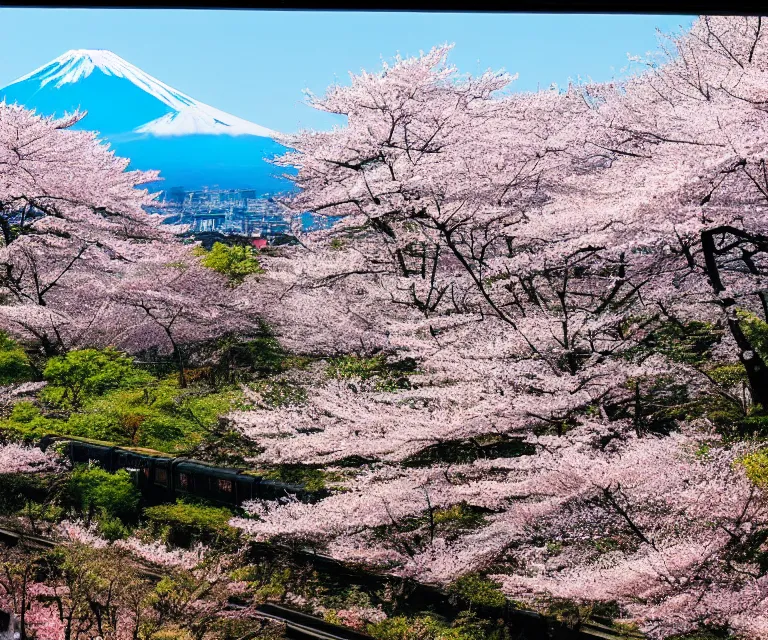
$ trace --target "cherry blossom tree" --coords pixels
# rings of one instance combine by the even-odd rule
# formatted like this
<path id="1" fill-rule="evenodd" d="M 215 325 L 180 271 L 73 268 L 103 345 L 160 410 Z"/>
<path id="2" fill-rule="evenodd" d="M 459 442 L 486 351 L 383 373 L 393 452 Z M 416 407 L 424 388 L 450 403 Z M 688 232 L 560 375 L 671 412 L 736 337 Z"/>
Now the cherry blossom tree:
<path id="1" fill-rule="evenodd" d="M 249 334 L 259 325 L 255 301 L 229 287 L 225 277 L 202 266 L 187 246 L 178 244 L 164 247 L 162 254 L 134 263 L 110 294 L 115 313 L 123 315 L 122 321 L 115 324 L 123 330 L 113 336 L 114 343 L 133 353 L 153 349 L 161 353 L 169 354 L 177 365 L 180 386 L 187 386 L 185 368 L 188 364 L 189 352 L 201 344 L 228 334 Z"/>
<path id="2" fill-rule="evenodd" d="M 77 114 L 61 119 L 43 118 L 18 106 L 2 103 L 0 107 L 0 174 L 3 186 L 0 192 L 0 216 L 3 307 L 4 322 L 11 331 L 36 338 L 48 354 L 70 347 L 69 334 L 92 324 L 100 309 L 97 293 L 107 287 L 106 277 L 141 254 L 140 244 L 169 237 L 159 228 L 159 216 L 149 216 L 142 207 L 153 202 L 154 195 L 136 187 L 157 179 L 157 172 L 126 171 L 128 160 L 118 158 L 91 133 L 69 129 L 85 115 Z"/>
<path id="3" fill-rule="evenodd" d="M 60 120 L 40 117 L 20 107 L 0 103 L 0 174 L 4 191 L 0 191 L 0 228 L 3 240 L 0 249 L 0 314 L 4 328 L 41 347 L 47 356 L 75 348 L 115 346 L 134 353 L 152 348 L 172 356 L 179 366 L 180 380 L 184 385 L 184 368 L 190 347 L 232 331 L 249 329 L 255 321 L 245 299 L 236 295 L 223 276 L 201 266 L 199 258 L 173 234 L 179 229 L 163 224 L 160 216 L 146 213 L 146 206 L 156 205 L 155 196 L 139 186 L 157 180 L 157 172 L 126 171 L 129 161 L 118 157 L 92 133 L 69 129 L 85 115 L 80 113 Z"/>
<path id="4" fill-rule="evenodd" d="M 602 122 L 595 141 L 611 159 L 613 178 L 636 196 L 602 213 L 621 224 L 621 237 L 635 255 L 643 254 L 657 263 L 660 276 L 653 279 L 647 300 L 681 317 L 721 318 L 729 330 L 732 347 L 746 370 L 753 403 L 765 407 L 768 400 L 766 365 L 738 310 L 747 310 L 765 316 L 765 171 L 765 106 L 762 100 L 766 54 L 766 41 L 761 17 L 701 17 L 689 33 L 669 38 L 661 59 L 645 60 L 647 68 L 622 86 L 597 86 L 588 90 Z"/>
<path id="5" fill-rule="evenodd" d="M 62 464 L 57 455 L 51 450 L 43 451 L 36 447 L 10 443 L 8 444 L 0 445 L 0 473 L 29 473 L 58 471 L 62 469 Z"/>
<path id="6" fill-rule="evenodd" d="M 313 106 L 347 116 L 348 126 L 328 132 L 304 132 L 285 141 L 293 150 L 278 162 L 298 167 L 298 194 L 284 203 L 294 211 L 334 217 L 331 229 L 299 234 L 300 245 L 263 261 L 275 300 L 285 301 L 286 317 L 273 319 L 287 345 L 318 355 L 383 353 L 414 358 L 419 364 L 409 389 L 382 392 L 363 388 L 356 381 L 334 380 L 321 365 L 306 373 L 307 399 L 291 407 L 258 407 L 232 415 L 237 427 L 261 446 L 259 464 L 308 463 L 330 466 L 344 490 L 311 505 L 297 501 L 251 504 L 251 517 L 233 521 L 255 538 L 307 542 L 338 558 L 444 585 L 470 570 L 491 574 L 509 596 L 544 609 L 552 599 L 612 602 L 655 637 L 690 631 L 698 625 L 722 625 L 747 636 L 761 637 L 766 627 L 765 575 L 759 561 L 766 522 L 765 495 L 745 477 L 739 460 L 753 446 L 719 439 L 705 411 L 690 419 L 668 420 L 667 435 L 647 432 L 648 415 L 679 387 L 686 407 L 714 393 L 754 413 L 767 404 L 762 331 L 753 314 L 765 315 L 764 144 L 764 41 L 761 18 L 702 18 L 689 33 L 673 37 L 665 58 L 625 82 L 570 87 L 565 91 L 507 95 L 508 75 L 488 73 L 478 78 L 461 77 L 445 63 L 447 47 L 352 78 L 350 86 L 333 88 Z M 536 454 L 514 457 L 498 452 L 454 463 L 437 455 L 424 465 L 427 451 L 459 441 L 465 445 L 522 437 Z M 684 333 L 693 322 L 710 332 L 696 359 L 659 345 L 666 329 Z M 747 377 L 750 399 L 742 401 L 712 374 L 713 367 L 738 359 Z M 366 462 L 350 472 L 350 456 Z"/>

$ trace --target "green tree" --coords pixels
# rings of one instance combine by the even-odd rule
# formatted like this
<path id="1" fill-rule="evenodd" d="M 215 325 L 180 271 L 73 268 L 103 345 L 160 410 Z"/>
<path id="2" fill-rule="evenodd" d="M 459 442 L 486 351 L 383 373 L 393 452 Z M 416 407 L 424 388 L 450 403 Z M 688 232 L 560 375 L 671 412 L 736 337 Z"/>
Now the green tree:
<path id="1" fill-rule="evenodd" d="M 197 255 L 202 256 L 201 263 L 206 267 L 224 275 L 229 279 L 231 284 L 236 285 L 242 283 L 246 276 L 256 273 L 264 273 L 252 247 L 239 245 L 229 246 L 216 241 L 209 252 L 200 246 L 196 250 Z"/>
<path id="2" fill-rule="evenodd" d="M 72 351 L 63 356 L 50 358 L 42 374 L 49 384 L 43 394 L 47 400 L 70 406 L 77 409 L 87 397 L 101 394 L 111 389 L 134 386 L 148 380 L 150 376 L 136 367 L 128 356 L 112 348 L 102 350 L 88 349 Z"/>
<path id="3" fill-rule="evenodd" d="M 127 471 L 120 470 L 113 474 L 94 466 L 79 466 L 73 472 L 69 484 L 69 493 L 70 499 L 74 506 L 87 516 L 88 523 L 97 512 L 103 518 L 119 518 L 124 521 L 132 520 L 136 516 L 140 499 L 139 491 L 134 485 Z"/>
<path id="4" fill-rule="evenodd" d="M 170 543 L 180 546 L 188 547 L 196 540 L 210 544 L 231 541 L 237 537 L 237 530 L 229 526 L 229 521 L 232 517 L 232 512 L 224 507 L 216 507 L 200 504 L 193 504 L 180 500 L 173 504 L 166 504 L 150 507 L 144 510 L 144 514 L 148 521 L 150 527 L 156 535 L 160 535 Z"/>
<path id="5" fill-rule="evenodd" d="M 0 385 L 4 385 L 29 380 L 34 376 L 33 371 L 28 358 L 23 348 L 6 334 L 0 331 Z"/>

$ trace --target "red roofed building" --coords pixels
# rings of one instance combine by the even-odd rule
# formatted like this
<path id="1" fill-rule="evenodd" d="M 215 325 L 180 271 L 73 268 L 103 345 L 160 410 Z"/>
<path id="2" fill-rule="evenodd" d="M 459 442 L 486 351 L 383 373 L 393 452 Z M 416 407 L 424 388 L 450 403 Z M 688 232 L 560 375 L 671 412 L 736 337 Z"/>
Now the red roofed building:
<path id="1" fill-rule="evenodd" d="M 266 247 L 268 243 L 266 239 L 264 238 L 256 238 L 252 240 L 252 245 L 255 249 L 260 250 Z"/>

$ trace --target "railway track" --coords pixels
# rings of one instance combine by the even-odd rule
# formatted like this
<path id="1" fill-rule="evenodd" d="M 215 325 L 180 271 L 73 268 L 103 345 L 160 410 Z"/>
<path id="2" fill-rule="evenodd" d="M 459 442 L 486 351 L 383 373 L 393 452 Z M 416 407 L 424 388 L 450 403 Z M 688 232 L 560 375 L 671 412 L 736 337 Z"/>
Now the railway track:
<path id="1" fill-rule="evenodd" d="M 331 624 L 320 618 L 279 605 L 266 603 L 257 607 L 253 610 L 254 617 L 284 623 L 286 630 L 285 638 L 292 640 L 374 640 L 371 636 L 347 627 Z M 610 621 L 602 621 L 592 620 L 581 623 L 576 630 L 560 625 L 554 625 L 538 612 L 516 609 L 514 614 L 520 624 L 515 626 L 527 631 L 524 637 L 548 637 L 560 640 L 641 640 L 645 637 L 638 632 L 628 632 L 620 633 L 610 626 Z M 62 543 L 41 536 L 31 535 L 0 527 L 0 540 L 14 544 L 23 541 L 30 546 L 38 548 L 54 548 Z M 326 565 L 326 569 L 337 567 L 343 573 L 344 565 L 336 560 L 320 554 L 304 552 L 301 555 Z M 137 560 L 137 565 L 145 576 L 158 580 L 164 576 L 154 568 Z M 422 589 L 429 593 L 431 599 L 445 596 L 434 589 L 422 584 Z M 255 631 L 244 636 L 239 640 L 254 640 L 259 637 L 260 631 Z M 245 609 L 243 605 L 229 604 L 228 609 Z"/>
<path id="2" fill-rule="evenodd" d="M 275 621 L 284 624 L 286 629 L 285 638 L 293 640 L 374 640 L 371 636 L 364 634 L 353 629 L 332 624 L 320 618 L 278 605 L 272 604 L 265 604 L 256 608 L 254 614 L 258 618 Z M 240 640 L 249 640 L 259 638 L 259 632 L 255 631 L 240 638 Z"/>
<path id="3" fill-rule="evenodd" d="M 274 621 L 284 624 L 286 631 L 285 638 L 291 640 L 374 640 L 371 636 L 359 632 L 352 629 L 332 624 L 320 618 L 278 605 L 265 604 L 255 608 L 253 615 L 257 618 Z M 23 533 L 6 528 L 0 526 L 0 541 L 15 544 L 22 542 L 31 547 L 43 549 L 53 549 L 62 543 L 40 536 Z M 144 575 L 152 579 L 159 580 L 165 576 L 145 564 L 137 561 L 136 564 Z M 239 640 L 250 640 L 260 637 L 261 630 L 257 630 L 244 636 Z M 238 605 L 229 605 L 229 608 L 246 608 Z"/>

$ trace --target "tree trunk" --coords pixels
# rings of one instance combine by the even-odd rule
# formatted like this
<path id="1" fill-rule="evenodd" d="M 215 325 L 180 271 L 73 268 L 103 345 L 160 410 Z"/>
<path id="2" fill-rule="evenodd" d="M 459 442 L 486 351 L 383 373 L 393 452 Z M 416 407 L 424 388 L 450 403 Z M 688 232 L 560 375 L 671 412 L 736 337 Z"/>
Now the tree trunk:
<path id="1" fill-rule="evenodd" d="M 185 370 L 183 358 L 181 354 L 181 350 L 177 348 L 177 364 L 179 376 L 178 379 L 180 388 L 187 388 L 187 379 L 185 374 Z"/>
<path id="2" fill-rule="evenodd" d="M 739 359 L 746 371 L 751 398 L 754 405 L 760 405 L 761 414 L 768 411 L 768 367 L 751 344 L 744 334 L 736 317 L 728 317 L 728 325 L 739 349 Z"/>
<path id="3" fill-rule="evenodd" d="M 754 405 L 759 405 L 761 413 L 768 411 L 768 368 L 741 328 L 739 319 L 736 313 L 736 302 L 733 297 L 725 295 L 726 289 L 721 277 L 717 259 L 719 251 L 715 243 L 715 234 L 727 234 L 758 247 L 763 251 L 768 251 L 768 238 L 729 226 L 722 226 L 714 229 L 706 230 L 701 233 L 701 240 L 707 277 L 715 293 L 718 297 L 718 301 L 727 319 L 728 327 L 739 349 L 739 359 L 746 371 L 751 398 Z"/>

